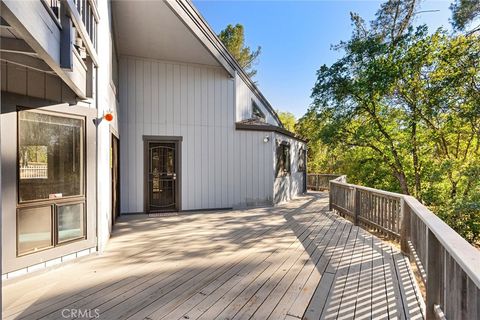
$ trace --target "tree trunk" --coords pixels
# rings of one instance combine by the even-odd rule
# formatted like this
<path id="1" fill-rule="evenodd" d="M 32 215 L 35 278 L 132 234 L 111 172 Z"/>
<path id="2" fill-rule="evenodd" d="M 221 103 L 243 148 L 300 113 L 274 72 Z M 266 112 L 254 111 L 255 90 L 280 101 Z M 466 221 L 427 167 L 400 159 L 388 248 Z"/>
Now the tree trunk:
<path id="1" fill-rule="evenodd" d="M 402 193 L 406 195 L 410 195 L 407 181 L 406 176 L 404 172 L 398 172 L 395 176 L 399 182 L 401 189 Z"/>
<path id="2" fill-rule="evenodd" d="M 411 134 L 412 144 L 412 149 L 411 151 L 412 153 L 414 172 L 415 185 L 414 194 L 418 199 L 421 191 L 421 184 L 420 169 L 418 153 L 417 138 L 416 133 L 417 135 L 417 119 L 416 112 L 414 109 L 414 114 L 412 122 L 412 130 Z"/>

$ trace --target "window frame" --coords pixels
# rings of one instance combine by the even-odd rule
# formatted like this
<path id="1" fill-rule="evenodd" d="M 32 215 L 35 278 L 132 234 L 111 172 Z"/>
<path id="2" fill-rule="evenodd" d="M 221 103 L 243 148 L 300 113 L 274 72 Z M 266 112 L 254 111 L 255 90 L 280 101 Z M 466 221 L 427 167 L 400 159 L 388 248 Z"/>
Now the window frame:
<path id="1" fill-rule="evenodd" d="M 306 148 L 303 146 L 301 146 L 298 150 L 297 167 L 297 171 L 300 172 L 305 172 L 306 170 L 306 163 L 307 159 L 306 154 Z"/>
<path id="2" fill-rule="evenodd" d="M 290 143 L 286 141 L 281 141 L 283 142 L 278 143 L 276 147 L 276 169 L 275 167 L 276 173 L 275 171 L 276 178 L 286 177 L 291 175 L 292 168 L 291 149 L 291 145 Z M 286 151 L 284 150 L 288 149 L 288 154 L 288 159 L 284 159 L 283 164 L 284 164 L 284 168 L 280 168 L 280 164 L 279 157 L 280 155 L 282 157 L 286 155 L 287 155 Z M 287 162 L 288 166 L 286 168 L 285 165 Z M 281 152 L 279 156 L 279 154 L 279 151 Z"/>
<path id="3" fill-rule="evenodd" d="M 54 226 L 54 246 L 59 246 L 63 245 L 80 240 L 86 239 L 87 224 L 86 209 L 86 201 L 78 201 L 74 202 L 67 202 L 59 204 L 55 206 L 54 215 L 55 221 L 52 221 Z M 73 205 L 77 204 L 82 204 L 82 213 L 83 233 L 81 236 L 64 240 L 60 240 L 58 223 L 59 215 L 58 208 L 64 206 Z"/>
<path id="4" fill-rule="evenodd" d="M 54 211 L 54 204 L 46 204 L 42 206 L 32 206 L 30 207 L 26 206 L 22 207 L 17 207 L 15 221 L 16 219 L 16 245 L 15 243 L 16 251 L 16 256 L 19 257 L 51 249 L 53 249 L 55 246 L 54 232 L 55 224 L 53 220 L 52 211 Z M 20 253 L 19 250 L 19 240 L 20 236 L 19 229 L 19 217 L 21 209 L 28 209 L 43 208 L 46 207 L 50 207 L 50 219 L 51 223 L 50 230 L 51 230 L 50 239 L 51 245 L 37 250 L 32 250 Z"/>
<path id="5" fill-rule="evenodd" d="M 16 189 L 17 197 L 16 201 L 18 206 L 26 205 L 34 203 L 46 203 L 60 199 L 70 199 L 75 200 L 82 199 L 86 200 L 86 177 L 87 169 L 86 126 L 86 120 L 84 116 L 73 115 L 54 112 L 27 108 L 18 108 L 17 113 L 17 121 L 16 144 L 17 148 L 16 155 Z M 34 200 L 20 201 L 20 178 L 19 157 L 20 135 L 20 120 L 19 113 L 24 111 L 35 113 L 43 114 L 71 119 L 75 119 L 82 120 L 83 126 L 83 133 L 81 136 L 83 143 L 83 154 L 81 158 L 80 158 L 83 164 L 83 174 L 79 176 L 82 178 L 81 184 L 81 188 L 82 192 L 78 195 L 66 196 L 56 199 L 38 199 Z"/>
<path id="6" fill-rule="evenodd" d="M 86 117 L 81 115 L 64 113 L 53 111 L 39 110 L 34 108 L 22 107 L 17 107 L 16 116 L 16 164 L 16 214 L 15 218 L 16 244 L 16 256 L 19 257 L 37 253 L 42 251 L 52 249 L 75 242 L 87 239 L 88 230 L 87 207 L 87 196 L 86 198 L 88 165 L 87 162 L 87 121 Z M 83 171 L 81 175 L 81 195 L 68 196 L 52 199 L 41 199 L 24 201 L 20 201 L 20 170 L 19 161 L 20 133 L 20 112 L 29 112 L 43 114 L 70 119 L 77 119 L 82 120 L 82 124 L 83 132 L 81 136 L 83 143 L 82 157 L 80 158 L 83 163 Z M 33 209 L 47 206 L 51 206 L 51 220 L 52 224 L 51 231 L 52 246 L 47 247 L 37 250 L 31 250 L 27 252 L 19 253 L 19 212 L 23 209 Z M 84 225 L 83 236 L 81 237 L 60 242 L 58 238 L 58 220 L 57 207 L 63 205 L 76 204 L 83 203 L 83 221 Z"/>

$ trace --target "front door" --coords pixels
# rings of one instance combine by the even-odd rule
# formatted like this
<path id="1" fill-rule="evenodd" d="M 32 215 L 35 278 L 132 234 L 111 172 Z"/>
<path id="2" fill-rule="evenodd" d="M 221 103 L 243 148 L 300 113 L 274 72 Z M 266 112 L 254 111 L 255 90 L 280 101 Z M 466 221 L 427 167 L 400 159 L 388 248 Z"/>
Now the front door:
<path id="1" fill-rule="evenodd" d="M 176 160 L 177 155 L 176 142 L 162 142 L 148 141 L 146 150 L 147 164 L 147 212 L 153 212 L 174 211 L 178 210 L 177 200 L 177 164 Z"/>

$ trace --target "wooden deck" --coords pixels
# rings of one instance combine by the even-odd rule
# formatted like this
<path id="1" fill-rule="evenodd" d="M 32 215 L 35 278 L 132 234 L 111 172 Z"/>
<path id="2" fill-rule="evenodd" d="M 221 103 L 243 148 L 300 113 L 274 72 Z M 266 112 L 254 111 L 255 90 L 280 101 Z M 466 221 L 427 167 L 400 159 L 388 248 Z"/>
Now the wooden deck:
<path id="1" fill-rule="evenodd" d="M 314 193 L 279 207 L 246 210 L 188 213 L 167 217 L 134 216 L 121 218 L 105 254 L 89 258 L 3 287 L 3 319 L 61 319 L 67 315 L 72 319 L 72 310 L 90 311 L 90 316 L 100 315 L 100 319 L 306 319 L 388 319 L 423 318 L 422 303 L 408 263 L 402 254 L 377 238 L 347 221 L 327 211 L 327 193 Z"/>

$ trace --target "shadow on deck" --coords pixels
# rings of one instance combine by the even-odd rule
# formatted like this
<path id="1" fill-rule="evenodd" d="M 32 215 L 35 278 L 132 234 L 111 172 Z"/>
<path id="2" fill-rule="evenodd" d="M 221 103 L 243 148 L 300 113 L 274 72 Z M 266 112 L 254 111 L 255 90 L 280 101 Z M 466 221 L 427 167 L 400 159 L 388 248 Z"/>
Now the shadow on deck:
<path id="1" fill-rule="evenodd" d="M 189 213 L 175 216 L 150 218 L 145 216 L 122 217 L 105 253 L 3 287 L 3 319 L 38 319 L 87 318 L 99 315 L 100 319 L 335 319 L 356 319 L 423 318 L 422 302 L 407 259 L 398 251 L 369 233 L 327 210 L 328 197 L 326 193 L 314 193 L 278 207 L 244 210 Z"/>

